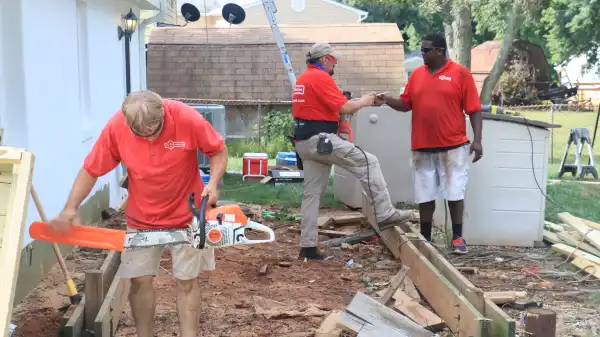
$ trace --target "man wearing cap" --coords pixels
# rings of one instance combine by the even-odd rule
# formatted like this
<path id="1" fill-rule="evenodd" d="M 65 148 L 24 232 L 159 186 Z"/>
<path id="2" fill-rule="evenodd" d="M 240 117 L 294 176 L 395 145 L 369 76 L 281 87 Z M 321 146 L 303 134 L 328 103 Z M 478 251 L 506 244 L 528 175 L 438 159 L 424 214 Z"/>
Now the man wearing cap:
<path id="1" fill-rule="evenodd" d="M 340 118 L 345 115 L 351 115 L 362 108 L 383 103 L 373 94 L 368 94 L 355 101 L 346 98 L 333 79 L 334 69 L 342 54 L 336 51 L 327 43 L 316 43 L 307 54 L 307 70 L 298 77 L 292 95 L 292 113 L 295 121 L 294 142 L 299 164 L 304 171 L 304 193 L 301 209 L 302 216 L 301 223 L 300 253 L 299 258 L 322 260 L 325 256 L 318 250 L 318 222 L 320 200 L 328 185 L 332 165 L 337 165 L 354 174 L 359 180 L 367 195 L 373 199 L 375 217 L 379 226 L 409 220 L 412 212 L 398 210 L 393 207 L 377 157 L 359 148 L 336 135 Z"/>

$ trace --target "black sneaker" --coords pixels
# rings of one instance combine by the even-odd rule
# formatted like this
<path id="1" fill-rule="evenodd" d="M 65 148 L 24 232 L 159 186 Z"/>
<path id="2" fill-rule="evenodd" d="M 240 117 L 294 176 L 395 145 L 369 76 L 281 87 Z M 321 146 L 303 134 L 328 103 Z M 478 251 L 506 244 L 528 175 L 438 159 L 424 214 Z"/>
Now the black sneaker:
<path id="1" fill-rule="evenodd" d="M 317 247 L 301 247 L 299 257 L 299 259 L 303 259 L 305 258 L 311 260 L 323 260 L 327 257 L 325 254 L 321 253 Z"/>

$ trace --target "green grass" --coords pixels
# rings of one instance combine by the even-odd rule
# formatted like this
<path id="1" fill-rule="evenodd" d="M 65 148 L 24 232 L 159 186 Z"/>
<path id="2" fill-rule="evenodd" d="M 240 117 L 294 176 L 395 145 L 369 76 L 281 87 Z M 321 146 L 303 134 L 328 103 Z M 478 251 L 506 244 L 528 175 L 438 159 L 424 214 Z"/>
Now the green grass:
<path id="1" fill-rule="evenodd" d="M 568 141 L 571 128 L 588 128 L 590 131 L 590 136 L 593 137 L 593 133 L 596 117 L 596 112 L 555 112 L 553 123 L 561 125 L 561 127 L 551 130 L 554 136 L 551 155 L 549 155 L 549 173 L 548 178 L 552 179 L 557 178 L 560 166 L 560 163 Z M 537 120 L 552 123 L 552 117 L 549 111 L 535 111 L 517 110 L 525 117 L 532 120 Z M 575 157 L 574 147 L 572 145 L 567 158 L 567 163 L 574 163 Z M 585 164 L 588 159 L 587 151 L 586 147 L 582 153 Z M 600 155 L 594 155 L 596 162 L 600 159 Z M 574 179 L 569 175 L 564 175 L 563 178 L 570 179 Z"/>
<path id="2" fill-rule="evenodd" d="M 557 223 L 562 222 L 556 214 L 563 212 L 568 212 L 573 215 L 579 217 L 595 222 L 600 222 L 600 185 L 585 184 L 574 182 L 565 181 L 555 184 L 549 184 L 547 187 L 547 195 L 550 200 L 546 200 L 545 216 L 546 220 Z"/>
<path id="3" fill-rule="evenodd" d="M 230 200 L 238 202 L 249 203 L 264 205 L 273 205 L 293 207 L 299 207 L 301 203 L 303 194 L 303 188 L 302 184 L 288 184 L 277 186 L 270 184 L 262 184 L 259 182 L 243 181 L 241 174 L 237 174 L 227 173 L 223 180 L 223 185 L 220 191 L 219 199 L 224 200 Z M 339 207 L 340 203 L 334 200 L 332 189 L 333 180 L 330 180 L 327 193 L 321 203 L 322 207 Z"/>

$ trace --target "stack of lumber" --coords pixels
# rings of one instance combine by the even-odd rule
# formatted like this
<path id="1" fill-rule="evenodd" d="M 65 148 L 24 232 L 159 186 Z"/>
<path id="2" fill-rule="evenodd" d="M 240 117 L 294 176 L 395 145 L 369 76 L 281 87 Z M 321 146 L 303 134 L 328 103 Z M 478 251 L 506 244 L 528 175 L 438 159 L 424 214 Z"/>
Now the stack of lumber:
<path id="1" fill-rule="evenodd" d="M 355 211 L 338 211 L 325 215 L 321 215 L 318 219 L 319 235 L 331 238 L 323 242 L 324 245 L 330 247 L 340 245 L 343 243 L 353 244 L 364 240 L 368 240 L 377 234 L 371 229 L 363 229 L 366 218 L 362 213 Z M 300 233 L 300 228 L 296 226 L 289 229 L 292 231 Z"/>
<path id="2" fill-rule="evenodd" d="M 571 215 L 570 213 L 564 212 L 557 215 L 563 223 L 557 224 L 546 222 L 543 234 L 545 240 L 552 243 L 552 250 L 561 254 L 569 258 L 571 264 L 600 279 L 600 224 Z"/>

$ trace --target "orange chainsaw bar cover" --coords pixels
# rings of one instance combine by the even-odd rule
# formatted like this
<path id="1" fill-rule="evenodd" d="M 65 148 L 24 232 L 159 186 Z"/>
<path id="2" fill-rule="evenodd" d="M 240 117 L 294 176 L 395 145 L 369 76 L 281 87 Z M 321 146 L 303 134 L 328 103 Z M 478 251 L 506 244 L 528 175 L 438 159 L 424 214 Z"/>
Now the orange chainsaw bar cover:
<path id="1" fill-rule="evenodd" d="M 72 225 L 70 233 L 63 234 L 56 234 L 51 230 L 46 222 L 37 221 L 32 223 L 29 230 L 29 234 L 33 239 L 77 246 L 82 246 L 92 248 L 104 249 L 123 252 L 124 248 L 126 232 L 127 231 L 87 226 Z"/>

